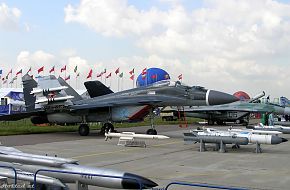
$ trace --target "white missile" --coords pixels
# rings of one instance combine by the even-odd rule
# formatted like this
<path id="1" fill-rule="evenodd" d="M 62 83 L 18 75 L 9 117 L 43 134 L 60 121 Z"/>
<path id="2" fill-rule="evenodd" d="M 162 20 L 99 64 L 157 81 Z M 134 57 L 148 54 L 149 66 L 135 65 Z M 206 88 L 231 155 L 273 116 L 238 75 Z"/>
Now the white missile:
<path id="1" fill-rule="evenodd" d="M 261 130 L 245 129 L 228 129 L 228 131 L 233 132 L 250 132 L 254 134 L 258 134 L 271 135 L 277 135 L 282 134 L 282 132 L 276 131 Z"/>
<path id="2" fill-rule="evenodd" d="M 163 135 L 153 135 L 141 134 L 137 134 L 133 132 L 127 132 L 117 133 L 107 132 L 109 133 L 105 133 L 106 141 L 109 138 L 130 138 L 132 141 L 134 138 L 141 139 L 167 139 L 170 137 Z"/>
<path id="3" fill-rule="evenodd" d="M 73 99 L 75 97 L 73 96 L 66 96 L 62 97 L 48 98 L 41 98 L 37 99 L 35 103 L 37 104 L 42 103 L 48 103 L 50 100 L 50 102 L 57 101 L 65 101 L 69 99 Z"/>
<path id="4" fill-rule="evenodd" d="M 34 182 L 34 175 L 37 171 L 42 170 L 41 175 L 37 173 L 37 182 L 41 184 L 45 184 L 63 187 L 68 183 L 80 183 L 85 186 L 89 185 L 109 188 L 122 189 L 135 189 L 140 188 L 140 184 L 142 189 L 148 188 L 150 189 L 158 185 L 156 183 L 144 177 L 135 174 L 102 168 L 97 168 L 79 165 L 75 160 L 63 158 L 46 156 L 24 153 L 14 148 L 0 146 L 0 165 L 12 167 L 16 169 L 18 179 L 27 181 Z M 0 168 L 0 176 L 5 176 L 12 179 L 15 179 L 14 173 L 10 170 Z M 57 172 L 48 172 L 52 170 Z M 70 174 L 71 172 L 76 174 Z M 101 177 L 103 176 L 109 176 L 107 177 Z"/>
<path id="5" fill-rule="evenodd" d="M 261 123 L 253 127 L 253 130 L 256 131 L 265 131 L 280 132 L 286 134 L 290 134 L 290 127 L 287 127 L 279 125 L 270 126 L 266 126 Z"/>
<path id="6" fill-rule="evenodd" d="M 32 90 L 30 94 L 36 94 L 41 93 L 45 91 L 48 92 L 52 92 L 59 91 L 69 88 L 66 86 L 59 86 L 61 87 L 57 87 L 45 89 L 39 89 L 37 88 Z"/>

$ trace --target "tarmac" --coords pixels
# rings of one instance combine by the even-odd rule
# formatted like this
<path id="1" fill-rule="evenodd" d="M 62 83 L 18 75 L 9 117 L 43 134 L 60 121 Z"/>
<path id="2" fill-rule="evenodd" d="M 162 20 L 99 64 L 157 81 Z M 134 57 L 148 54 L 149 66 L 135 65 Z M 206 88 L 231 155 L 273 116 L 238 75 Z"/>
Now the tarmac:
<path id="1" fill-rule="evenodd" d="M 187 128 L 181 128 L 177 126 L 157 126 L 158 134 L 167 135 L 171 139 L 159 140 L 146 140 L 147 148 L 117 146 L 118 138 L 105 141 L 103 136 L 99 135 L 97 131 L 93 131 L 88 137 L 81 137 L 76 133 L 60 133 L 40 134 L 9 136 L 0 137 L 1 143 L 6 146 L 12 146 L 24 152 L 31 153 L 69 158 L 79 159 L 79 163 L 87 166 L 111 168 L 129 172 L 144 176 L 160 184 L 155 190 L 162 189 L 171 182 L 179 182 L 216 185 L 250 189 L 275 189 L 273 190 L 289 189 L 290 185 L 290 141 L 279 145 L 262 145 L 263 153 L 259 154 L 254 153 L 254 145 L 242 146 L 241 149 L 232 149 L 229 145 L 226 153 L 221 153 L 213 151 L 211 145 L 207 145 L 209 151 L 203 152 L 198 152 L 199 144 L 185 145 L 183 141 L 183 132 L 187 132 L 191 129 L 195 129 L 198 125 L 192 125 Z M 149 128 L 147 127 L 122 128 L 117 131 L 133 131 L 137 133 L 143 133 Z M 167 189 L 180 189 L 184 190 L 197 188 L 174 185 Z M 90 186 L 90 189 L 106 189 Z M 290 139 L 290 135 L 283 135 L 283 137 Z M 70 185 L 71 189 L 75 187 Z"/>

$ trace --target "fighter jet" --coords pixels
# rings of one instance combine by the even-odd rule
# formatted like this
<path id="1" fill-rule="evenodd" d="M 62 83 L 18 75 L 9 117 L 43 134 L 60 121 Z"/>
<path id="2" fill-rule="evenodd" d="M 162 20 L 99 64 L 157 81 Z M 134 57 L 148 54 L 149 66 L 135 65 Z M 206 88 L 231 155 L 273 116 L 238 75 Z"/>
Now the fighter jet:
<path id="1" fill-rule="evenodd" d="M 234 122 L 238 124 L 242 124 L 247 125 L 249 121 L 249 117 L 251 113 L 272 113 L 286 115 L 290 114 L 290 107 L 281 106 L 277 104 L 269 103 L 259 103 L 255 102 L 264 95 L 264 91 L 251 100 L 247 101 L 238 101 L 231 103 L 222 105 L 206 106 L 188 106 L 184 108 L 184 112 L 179 112 L 182 116 L 199 118 L 207 120 L 209 125 L 214 125 L 215 121 L 218 125 L 222 125 L 226 122 Z M 178 112 L 176 108 L 171 109 L 175 115 L 178 115 Z"/>
<path id="2" fill-rule="evenodd" d="M 67 183 L 77 183 L 83 187 L 82 189 L 88 189 L 88 185 L 110 188 L 111 189 L 139 189 L 141 184 L 144 189 L 156 187 L 158 185 L 149 179 L 141 176 L 125 172 L 101 168 L 96 168 L 79 165 L 78 161 L 71 159 L 47 156 L 25 153 L 11 147 L 0 146 L 0 166 L 7 166 L 15 168 L 17 173 L 17 179 L 27 181 L 34 182 L 34 176 L 37 171 L 36 182 L 45 186 L 60 187 L 59 189 L 67 187 Z M 13 179 L 15 176 L 14 172 L 0 167 L 0 176 L 4 176 Z M 46 170 L 40 172 L 39 170 Z M 52 171 L 59 171 L 57 172 L 50 172 Z M 44 186 L 42 189 L 46 189 Z"/>
<path id="3" fill-rule="evenodd" d="M 79 129 L 79 134 L 85 136 L 89 134 L 89 127 L 87 123 L 92 122 L 100 122 L 104 123 L 101 131 L 114 131 L 113 122 L 133 122 L 142 121 L 149 113 L 151 122 L 151 129 L 147 130 L 147 134 L 157 135 L 157 131 L 155 130 L 153 120 L 154 116 L 153 112 L 155 108 L 167 106 L 191 106 L 214 105 L 223 104 L 233 102 L 239 99 L 229 94 L 213 90 L 208 90 L 199 86 L 186 86 L 178 82 L 164 81 L 145 87 L 131 89 L 114 93 L 107 87 L 98 81 L 85 83 L 91 98 L 84 99 L 68 84 L 61 78 L 56 79 L 53 75 L 43 77 L 38 80 L 38 83 L 28 75 L 24 75 L 22 79 L 25 103 L 27 108 L 27 113 L 9 116 L 0 117 L 0 120 L 16 119 L 30 117 L 33 124 L 39 124 L 45 123 L 68 124 L 80 124 Z"/>

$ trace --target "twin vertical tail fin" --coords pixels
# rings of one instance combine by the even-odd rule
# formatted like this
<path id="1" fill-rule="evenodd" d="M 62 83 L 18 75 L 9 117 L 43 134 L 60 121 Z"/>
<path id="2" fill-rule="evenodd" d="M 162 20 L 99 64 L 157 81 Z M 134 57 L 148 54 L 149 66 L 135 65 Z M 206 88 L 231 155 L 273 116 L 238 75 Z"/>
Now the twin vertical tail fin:
<path id="1" fill-rule="evenodd" d="M 92 98 L 104 95 L 113 93 L 113 91 L 102 83 L 103 82 L 97 81 L 88 81 L 84 83 L 85 86 L 91 98 Z"/>
<path id="2" fill-rule="evenodd" d="M 71 101 L 76 101 L 84 99 L 69 85 L 63 78 L 59 77 L 58 79 L 58 83 L 59 82 L 61 86 L 65 86 L 69 88 L 64 89 L 65 93 L 68 95 L 70 95 L 74 97 Z"/>
<path id="3" fill-rule="evenodd" d="M 25 103 L 27 112 L 31 112 L 35 111 L 35 107 L 36 97 L 32 94 L 31 93 L 32 89 L 37 87 L 37 83 L 30 75 L 26 74 L 22 77 L 23 86 L 23 90 Z"/>

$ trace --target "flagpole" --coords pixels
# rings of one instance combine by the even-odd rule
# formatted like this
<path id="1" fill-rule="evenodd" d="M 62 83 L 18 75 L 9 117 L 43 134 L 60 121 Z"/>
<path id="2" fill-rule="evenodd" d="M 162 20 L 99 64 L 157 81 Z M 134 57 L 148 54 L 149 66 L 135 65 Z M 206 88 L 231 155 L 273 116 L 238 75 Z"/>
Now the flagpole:
<path id="1" fill-rule="evenodd" d="M 118 76 L 118 92 L 119 90 L 119 82 L 120 84 L 119 80 L 120 78 Z"/>
<path id="2" fill-rule="evenodd" d="M 121 90 L 123 90 L 123 76 L 122 78 L 121 81 L 122 79 L 121 84 Z"/>

